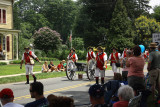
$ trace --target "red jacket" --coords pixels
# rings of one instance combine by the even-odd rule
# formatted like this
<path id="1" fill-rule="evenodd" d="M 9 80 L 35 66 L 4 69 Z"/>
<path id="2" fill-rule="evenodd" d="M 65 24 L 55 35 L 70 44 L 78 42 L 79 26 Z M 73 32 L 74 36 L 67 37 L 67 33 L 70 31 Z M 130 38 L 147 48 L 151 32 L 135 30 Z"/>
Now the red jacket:
<path id="1" fill-rule="evenodd" d="M 111 63 L 116 63 L 116 60 L 117 60 L 119 60 L 118 53 L 117 51 L 115 54 L 116 59 L 114 57 L 113 56 L 113 52 L 111 55 Z"/>
<path id="2" fill-rule="evenodd" d="M 70 58 L 74 63 L 76 61 L 76 57 L 74 52 L 73 56 L 70 52 L 69 56 L 69 60 Z"/>
<path id="3" fill-rule="evenodd" d="M 99 55 L 98 54 L 97 52 L 96 58 L 97 64 L 97 68 L 101 69 L 99 70 L 105 70 L 103 69 L 104 63 L 104 58 L 103 60 L 105 53 L 103 53 Z"/>
<path id="4" fill-rule="evenodd" d="M 88 54 L 88 62 L 89 60 L 94 58 L 93 54 L 93 50 L 90 55 L 89 51 Z"/>
<path id="5" fill-rule="evenodd" d="M 126 56 L 126 51 L 123 51 L 123 58 L 127 57 Z"/>
<path id="6" fill-rule="evenodd" d="M 25 64 L 30 63 L 30 58 L 29 57 L 32 56 L 32 51 L 29 51 L 29 55 L 28 55 L 28 53 L 25 52 L 24 54 Z M 29 56 L 29 55 L 31 55 Z"/>

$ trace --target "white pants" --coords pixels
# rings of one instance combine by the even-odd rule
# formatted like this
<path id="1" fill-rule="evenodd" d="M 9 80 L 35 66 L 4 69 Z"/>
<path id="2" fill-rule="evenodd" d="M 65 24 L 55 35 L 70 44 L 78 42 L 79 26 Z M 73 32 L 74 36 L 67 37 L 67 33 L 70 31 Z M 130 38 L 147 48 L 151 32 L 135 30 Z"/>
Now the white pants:
<path id="1" fill-rule="evenodd" d="M 33 74 L 33 65 L 30 65 L 26 64 L 25 67 L 26 71 L 26 75 L 29 75 L 29 72 L 32 76 Z"/>
<path id="2" fill-rule="evenodd" d="M 105 70 L 101 70 L 98 68 L 96 68 L 95 73 L 95 77 L 100 77 L 98 76 L 102 77 L 105 77 Z M 99 74 L 100 74 L 100 75 L 99 76 Z"/>
<path id="3" fill-rule="evenodd" d="M 117 73 L 117 68 L 116 63 L 112 63 L 112 69 L 114 73 Z"/>

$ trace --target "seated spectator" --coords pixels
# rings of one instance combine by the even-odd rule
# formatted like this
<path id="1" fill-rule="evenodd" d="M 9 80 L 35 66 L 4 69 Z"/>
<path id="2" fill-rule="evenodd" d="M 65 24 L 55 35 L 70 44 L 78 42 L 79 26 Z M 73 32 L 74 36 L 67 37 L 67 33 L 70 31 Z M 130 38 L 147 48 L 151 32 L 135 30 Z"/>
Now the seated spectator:
<path id="1" fill-rule="evenodd" d="M 116 102 L 113 106 L 114 107 L 128 107 L 129 100 L 134 97 L 134 93 L 132 87 L 131 87 L 127 85 L 123 85 L 125 86 L 121 86 L 118 90 L 118 94 L 119 98 L 120 101 Z"/>
<path id="2" fill-rule="evenodd" d="M 53 64 L 53 61 L 50 61 L 50 64 L 48 66 L 50 72 L 57 71 L 57 67 Z"/>
<path id="3" fill-rule="evenodd" d="M 31 98 L 35 98 L 36 101 L 26 104 L 25 107 L 44 107 L 48 106 L 48 102 L 46 98 L 45 98 L 43 94 L 44 90 L 44 87 L 42 83 L 40 82 L 35 82 L 30 84 L 30 88 L 29 91 L 30 89 Z"/>
<path id="4" fill-rule="evenodd" d="M 96 85 L 92 85 L 89 89 L 90 101 L 92 105 L 91 107 L 107 107 L 107 105 L 105 105 L 104 96 L 105 91 L 104 87 L 98 84 L 94 84 Z"/>
<path id="5" fill-rule="evenodd" d="M 72 98 L 60 96 L 56 96 L 52 94 L 47 97 L 47 98 L 49 102 L 49 107 L 74 107 L 74 100 Z"/>
<path id="6" fill-rule="evenodd" d="M 47 73 L 49 69 L 48 70 L 48 65 L 46 60 L 42 66 L 42 73 Z"/>
<path id="7" fill-rule="evenodd" d="M 61 71 L 65 71 L 65 70 L 63 66 L 63 62 L 60 62 L 60 63 L 57 67 L 58 70 Z"/>
<path id="8" fill-rule="evenodd" d="M 62 62 L 65 69 L 67 65 L 67 64 L 65 60 L 62 60 Z"/>
<path id="9" fill-rule="evenodd" d="M 6 89 L 1 90 L 0 95 L 0 99 L 2 103 L 3 107 L 24 107 L 24 106 L 14 103 L 13 104 L 14 99 L 14 95 L 12 90 L 8 88 L 4 88 Z"/>

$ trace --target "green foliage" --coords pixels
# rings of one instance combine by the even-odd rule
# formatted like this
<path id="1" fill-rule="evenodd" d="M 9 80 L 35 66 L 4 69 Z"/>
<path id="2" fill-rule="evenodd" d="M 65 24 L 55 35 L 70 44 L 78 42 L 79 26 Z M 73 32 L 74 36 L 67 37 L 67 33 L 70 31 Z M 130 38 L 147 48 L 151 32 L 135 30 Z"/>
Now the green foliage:
<path id="1" fill-rule="evenodd" d="M 6 65 L 8 64 L 4 62 L 0 62 L 0 65 Z"/>
<path id="2" fill-rule="evenodd" d="M 124 48 L 127 47 L 131 47 L 133 46 L 133 42 L 134 32 L 132 29 L 131 22 L 128 17 L 127 14 L 127 12 L 125 6 L 123 4 L 123 0 L 117 0 L 117 2 L 115 6 L 114 13 L 113 11 L 112 19 L 110 23 L 109 36 L 110 34 L 109 39 L 108 46 L 109 48 L 116 47 L 120 50 L 123 51 Z"/>
<path id="3" fill-rule="evenodd" d="M 141 16 L 135 20 L 135 22 L 136 32 L 138 36 L 137 39 L 138 37 L 137 42 L 139 39 L 139 43 L 143 43 L 150 38 L 152 38 L 152 33 L 155 33 L 160 32 L 160 24 L 158 22 L 157 23 L 155 19 L 150 19 L 145 16 Z"/>
<path id="4" fill-rule="evenodd" d="M 58 32 L 54 31 L 47 27 L 42 27 L 44 28 L 41 28 L 37 31 L 35 32 L 34 36 L 34 40 L 35 48 L 42 50 L 43 50 L 46 54 L 48 50 L 51 50 L 52 52 L 60 48 L 61 46 L 61 41 L 62 41 L 60 37 L 60 34 Z"/>
<path id="5" fill-rule="evenodd" d="M 72 41 L 72 43 L 73 47 L 77 50 L 84 50 L 84 43 L 83 38 L 74 38 Z"/>
<path id="6" fill-rule="evenodd" d="M 21 60 L 17 60 L 13 61 L 10 61 L 10 64 L 20 64 L 21 62 Z"/>
<path id="7" fill-rule="evenodd" d="M 153 10 L 155 12 L 151 15 L 157 20 L 155 21 L 160 22 L 160 4 L 159 6 L 155 6 Z"/>

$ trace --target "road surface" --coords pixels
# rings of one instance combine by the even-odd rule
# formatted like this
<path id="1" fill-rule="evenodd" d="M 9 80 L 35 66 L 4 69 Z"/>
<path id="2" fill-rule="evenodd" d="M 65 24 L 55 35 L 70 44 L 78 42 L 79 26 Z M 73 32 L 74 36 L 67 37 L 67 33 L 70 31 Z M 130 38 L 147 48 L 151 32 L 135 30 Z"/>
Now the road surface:
<path id="1" fill-rule="evenodd" d="M 82 81 L 77 79 L 74 81 L 70 81 L 65 77 L 52 78 L 48 79 L 38 80 L 44 84 L 44 94 L 46 98 L 49 94 L 52 94 L 60 96 L 66 96 L 73 97 L 74 101 L 75 101 L 75 105 L 78 107 L 86 107 L 83 105 L 91 103 L 90 102 L 89 99 L 88 91 L 89 87 L 95 83 L 94 81 L 89 81 L 86 76 L 85 74 Z M 4 88 L 10 88 L 13 90 L 15 97 L 15 101 L 13 102 L 25 105 L 26 103 L 34 101 L 34 99 L 30 98 L 29 87 L 29 85 L 23 84 L 26 82 L 18 82 L 20 83 L 16 83 L 0 85 L 0 90 L 2 90 Z M 109 69 L 106 73 L 106 77 L 105 79 L 106 81 L 113 78 L 113 72 L 110 70 Z M 37 75 L 38 77 L 38 74 Z"/>

